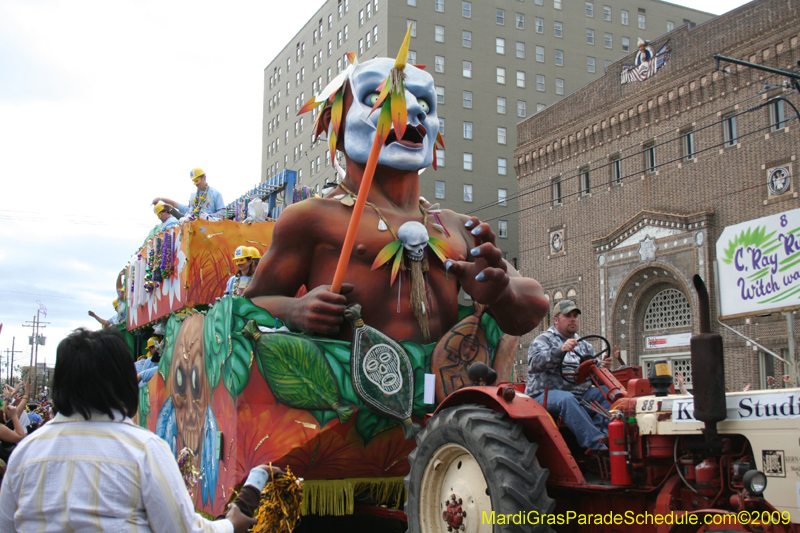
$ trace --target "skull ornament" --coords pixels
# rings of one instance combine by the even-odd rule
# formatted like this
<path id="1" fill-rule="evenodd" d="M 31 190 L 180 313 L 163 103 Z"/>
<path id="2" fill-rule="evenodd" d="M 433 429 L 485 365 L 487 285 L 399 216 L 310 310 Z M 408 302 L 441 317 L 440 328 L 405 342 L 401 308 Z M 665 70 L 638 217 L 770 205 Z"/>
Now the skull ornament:
<path id="1" fill-rule="evenodd" d="M 185 320 L 177 336 L 170 371 L 170 393 L 175 409 L 179 441 L 179 448 L 188 447 L 195 455 L 195 463 L 198 467 L 203 439 L 203 431 L 209 400 L 208 382 L 206 376 L 203 343 L 204 315 L 195 314 Z"/>
<path id="2" fill-rule="evenodd" d="M 400 358 L 398 353 L 390 346 L 386 344 L 377 344 L 368 351 L 363 360 L 363 370 L 368 379 L 384 393 L 388 395 L 396 394 L 400 390 L 403 385 L 403 378 L 400 369 Z"/>
<path id="3" fill-rule="evenodd" d="M 414 261 L 421 261 L 423 258 L 423 252 L 428 243 L 429 236 L 426 227 L 421 223 L 414 221 L 409 221 L 400 226 L 397 234 L 403 245 L 410 259 Z"/>

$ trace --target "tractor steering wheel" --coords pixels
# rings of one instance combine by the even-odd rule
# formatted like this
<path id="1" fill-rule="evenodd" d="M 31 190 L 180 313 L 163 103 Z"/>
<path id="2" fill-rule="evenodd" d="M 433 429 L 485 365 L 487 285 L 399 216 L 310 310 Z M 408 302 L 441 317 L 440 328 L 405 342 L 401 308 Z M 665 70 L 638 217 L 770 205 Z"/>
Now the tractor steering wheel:
<path id="1" fill-rule="evenodd" d="M 580 358 L 580 366 L 573 371 L 569 370 L 565 371 L 562 360 L 561 370 L 562 378 L 567 382 L 575 384 L 582 383 L 585 379 L 578 379 L 578 374 L 585 375 L 587 374 L 585 372 L 581 372 L 580 368 L 586 366 L 586 363 L 591 362 L 594 364 L 596 360 L 600 360 L 604 354 L 609 355 L 612 349 L 610 342 L 605 337 L 598 335 L 587 335 L 578 340 L 582 341 L 590 339 L 599 339 L 604 343 L 605 347 L 604 349 L 594 355 L 584 355 L 577 352 L 576 353 Z"/>

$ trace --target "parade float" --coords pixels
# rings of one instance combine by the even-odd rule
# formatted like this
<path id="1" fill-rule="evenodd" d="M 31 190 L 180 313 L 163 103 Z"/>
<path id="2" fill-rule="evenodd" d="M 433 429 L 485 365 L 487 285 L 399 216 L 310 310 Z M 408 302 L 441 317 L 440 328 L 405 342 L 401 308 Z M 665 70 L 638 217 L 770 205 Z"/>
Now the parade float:
<path id="1" fill-rule="evenodd" d="M 494 368 L 504 381 L 510 379 L 518 338 L 505 335 L 483 305 L 455 307 L 458 285 L 443 265 L 454 253 L 449 244 L 466 234 L 470 242 L 460 245 L 462 258 L 474 243 L 468 231 L 448 230 L 439 206 L 421 200 L 414 210 L 423 222 L 392 229 L 378 208 L 371 206 L 380 218 L 377 235 L 383 240 L 381 253 L 369 259 L 374 275 L 391 282 L 386 289 L 397 295 L 386 306 L 414 308 L 401 316 L 419 323 L 428 337 L 427 320 L 437 309 L 435 283 L 447 283 L 453 306 L 445 332 L 425 341 L 395 340 L 371 327 L 368 315 L 362 318 L 359 304 L 349 306 L 346 315 L 352 334 L 349 340 L 310 335 L 292 331 L 265 309 L 242 295 L 223 295 L 225 283 L 236 271 L 231 254 L 238 245 L 252 246 L 266 256 L 282 216 L 274 198 L 281 192 L 285 204 L 321 202 L 295 190 L 293 172 L 285 171 L 249 196 L 265 200 L 266 222 L 191 220 L 149 238 L 124 270 L 124 293 L 128 303 L 127 330 L 140 340 L 154 332 L 163 336 L 163 351 L 156 376 L 141 389 L 138 423 L 164 438 L 177 456 L 186 447 L 200 475 L 193 497 L 198 510 L 218 515 L 252 466 L 271 463 L 304 478 L 303 514 L 350 515 L 359 503 L 398 509 L 406 499 L 402 480 L 409 471 L 408 457 L 424 419 L 448 394 L 469 383 L 466 372 L 470 364 L 480 362 Z M 381 109 L 372 150 L 372 173 L 382 146 L 391 132 L 402 140 L 406 119 L 402 70 L 405 65 L 403 56 L 376 92 L 373 110 Z M 344 88 L 356 65 L 351 65 L 328 89 L 305 105 L 304 111 L 318 105 L 332 109 L 329 143 L 334 154 L 342 115 Z M 369 189 L 366 174 L 357 194 L 349 191 L 326 200 L 346 209 L 351 221 L 341 257 L 349 256 Z M 444 143 L 432 128 L 425 142 L 427 162 Z M 334 287 L 344 279 L 348 263 L 340 261 L 336 273 L 329 271 Z M 229 218 L 244 219 L 242 206 L 229 206 Z M 259 270 L 255 279 L 272 276 L 271 270 Z M 305 284 L 296 291 L 299 298 L 308 292 Z M 298 231 L 297 241 L 310 237 Z M 317 134 L 324 131 L 318 119 Z"/>

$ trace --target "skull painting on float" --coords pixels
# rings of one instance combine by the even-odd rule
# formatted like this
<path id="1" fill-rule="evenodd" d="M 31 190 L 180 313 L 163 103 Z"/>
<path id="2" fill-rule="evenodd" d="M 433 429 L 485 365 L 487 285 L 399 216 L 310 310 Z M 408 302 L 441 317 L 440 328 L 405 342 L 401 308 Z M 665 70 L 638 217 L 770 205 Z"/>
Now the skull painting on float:
<path id="1" fill-rule="evenodd" d="M 156 426 L 156 434 L 167 442 L 176 456 L 186 447 L 191 453 L 194 465 L 203 474 L 200 480 L 203 504 L 214 498 L 218 473 L 218 459 L 214 451 L 214 441 L 217 431 L 216 420 L 210 406 L 210 394 L 204 356 L 204 332 L 205 316 L 197 312 L 185 319 L 181 325 L 172 348 L 170 364 L 166 382 L 169 393 L 169 397 L 162 407 Z"/>

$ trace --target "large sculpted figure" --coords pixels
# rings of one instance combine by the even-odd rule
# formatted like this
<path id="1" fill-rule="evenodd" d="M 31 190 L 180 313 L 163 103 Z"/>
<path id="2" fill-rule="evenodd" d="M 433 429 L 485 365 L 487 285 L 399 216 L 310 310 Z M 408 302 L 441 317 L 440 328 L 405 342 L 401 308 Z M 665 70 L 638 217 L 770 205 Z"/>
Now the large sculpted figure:
<path id="1" fill-rule="evenodd" d="M 358 196 L 378 123 L 381 84 L 389 75 L 396 60 L 378 58 L 348 69 L 339 91 L 321 106 L 317 132 L 335 137 L 331 147 L 344 153 L 347 173 L 337 189 L 324 198 L 310 199 L 288 207 L 275 224 L 272 243 L 244 295 L 282 321 L 292 330 L 349 340 L 353 332 L 345 319 L 346 304 L 359 302 L 364 322 L 394 339 L 426 343 L 438 340 L 458 322 L 458 288 L 463 288 L 475 301 L 486 306 L 503 331 L 514 336 L 526 333 L 536 326 L 549 307 L 539 283 L 523 277 L 503 258 L 490 225 L 477 219 L 432 205 L 420 198 L 420 171 L 434 163 L 438 130 L 437 101 L 433 78 L 425 71 L 410 64 L 400 74 L 404 79 L 407 120 L 405 131 L 399 139 L 394 126 L 382 147 L 340 295 L 329 291 L 352 211 L 353 199 Z M 395 258 L 395 263 L 386 260 L 389 254 Z"/>

